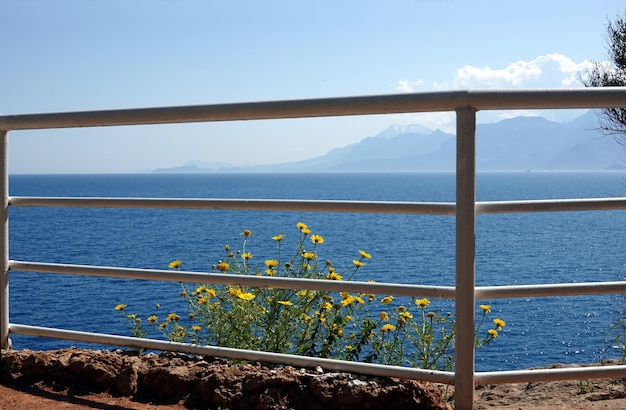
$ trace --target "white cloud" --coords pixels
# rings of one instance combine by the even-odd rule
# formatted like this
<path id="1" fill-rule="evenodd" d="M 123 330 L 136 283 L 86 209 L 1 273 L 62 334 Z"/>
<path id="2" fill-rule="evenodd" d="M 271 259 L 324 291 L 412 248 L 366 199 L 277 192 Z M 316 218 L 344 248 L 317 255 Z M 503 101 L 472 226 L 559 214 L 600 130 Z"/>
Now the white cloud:
<path id="1" fill-rule="evenodd" d="M 492 68 L 488 66 L 478 67 L 467 65 L 457 69 L 455 75 L 452 79 L 437 79 L 432 81 L 432 89 L 437 90 L 455 89 L 528 88 L 549 88 L 572 87 L 583 87 L 578 78 L 585 70 L 591 67 L 592 63 L 587 60 L 577 63 L 562 54 L 553 53 L 536 57 L 529 61 L 522 60 L 510 63 L 503 67 Z M 406 92 L 424 91 L 424 80 L 412 81 L 407 79 L 398 81 L 397 91 Z"/>
<path id="2" fill-rule="evenodd" d="M 509 64 L 505 68 L 475 67 L 467 65 L 457 70 L 453 83 L 455 88 L 530 88 L 545 87 L 549 88 L 572 87 L 583 87 L 578 79 L 579 75 L 592 65 L 588 59 L 578 63 L 563 55 L 554 53 L 537 57 L 529 61 L 520 60 Z"/>
<path id="3" fill-rule="evenodd" d="M 504 65 L 500 67 L 478 67 L 467 65 L 457 69 L 453 77 L 445 79 L 433 79 L 430 88 L 425 87 L 426 80 L 411 81 L 406 79 L 399 81 L 396 90 L 402 92 L 435 91 L 462 89 L 500 89 L 523 88 L 579 88 L 583 86 L 579 78 L 588 69 L 592 67 L 592 62 L 586 60 L 577 63 L 565 55 L 555 53 L 540 56 L 528 61 L 522 60 Z M 521 116 L 541 116 L 558 121 L 568 121 L 585 112 L 580 110 L 518 110 L 516 111 L 489 111 L 481 112 L 478 121 L 483 123 L 499 121 L 503 119 Z M 452 113 L 431 113 L 427 114 L 405 116 L 404 120 L 411 118 L 425 126 L 449 131 L 454 128 L 454 118 Z"/>
<path id="4" fill-rule="evenodd" d="M 408 93 L 409 92 L 413 92 L 415 86 L 420 86 L 423 84 L 423 80 L 419 79 L 421 80 L 414 81 L 402 80 L 398 81 L 398 84 L 396 88 L 396 91 Z"/>

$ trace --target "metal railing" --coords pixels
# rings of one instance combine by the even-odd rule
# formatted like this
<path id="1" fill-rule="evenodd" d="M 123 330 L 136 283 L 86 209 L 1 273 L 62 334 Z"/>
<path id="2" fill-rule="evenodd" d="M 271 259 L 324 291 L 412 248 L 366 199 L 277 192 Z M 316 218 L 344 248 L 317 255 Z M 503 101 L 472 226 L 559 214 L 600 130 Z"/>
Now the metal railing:
<path id="1" fill-rule="evenodd" d="M 460 91 L 245 103 L 193 106 L 0 116 L 0 343 L 2 348 L 9 346 L 9 333 L 105 344 L 283 363 L 301 366 L 319 365 L 331 369 L 375 375 L 411 378 L 455 385 L 456 409 L 472 409 L 474 385 L 532 381 L 626 377 L 626 366 L 618 366 L 487 372 L 474 372 L 474 311 L 476 300 L 482 299 L 593 294 L 626 293 L 626 282 L 612 282 L 510 286 L 475 286 L 475 237 L 476 215 L 498 213 L 626 209 L 626 198 L 541 200 L 533 201 L 475 202 L 476 157 L 476 111 L 481 110 L 601 108 L 626 107 L 626 90 L 621 88 L 594 89 L 513 90 L 505 91 Z M 33 129 L 201 122 L 427 112 L 455 111 L 457 120 L 456 203 L 409 203 L 403 202 L 203 199 L 10 197 L 8 186 L 8 131 Z M 346 282 L 182 272 L 11 261 L 8 252 L 8 206 L 231 209 L 337 212 L 369 212 L 415 214 L 452 215 L 456 217 L 456 281 L 454 287 L 404 285 L 389 283 Z M 9 323 L 8 270 L 189 282 L 206 282 L 318 290 L 375 293 L 450 299 L 455 299 L 456 338 L 455 345 L 455 372 L 448 372 L 351 362 L 209 346 L 201 346 L 154 340 L 48 328 Z"/>

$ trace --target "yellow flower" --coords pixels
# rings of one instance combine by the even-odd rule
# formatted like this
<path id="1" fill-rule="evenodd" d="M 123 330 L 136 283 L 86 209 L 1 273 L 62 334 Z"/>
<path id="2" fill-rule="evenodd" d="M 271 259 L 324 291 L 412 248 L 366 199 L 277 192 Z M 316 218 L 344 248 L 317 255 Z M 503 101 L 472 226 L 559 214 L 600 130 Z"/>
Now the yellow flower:
<path id="1" fill-rule="evenodd" d="M 275 268 L 278 264 L 278 261 L 276 260 L 265 260 L 265 262 L 264 262 L 267 267 L 271 269 Z"/>
<path id="2" fill-rule="evenodd" d="M 301 222 L 298 222 L 297 224 L 297 228 L 302 231 L 302 230 L 307 229 L 308 229 L 308 226 L 305 224 Z"/>
<path id="3" fill-rule="evenodd" d="M 181 266 L 182 262 L 181 260 L 175 260 L 171 262 L 170 262 L 168 266 L 172 269 L 177 269 Z"/>
<path id="4" fill-rule="evenodd" d="M 216 293 L 214 289 L 208 289 L 207 292 L 208 296 L 212 297 L 216 297 Z"/>
<path id="5" fill-rule="evenodd" d="M 403 311 L 405 312 L 400 313 L 400 317 L 404 319 L 413 319 L 413 315 L 409 312 L 407 311 Z"/>
<path id="6" fill-rule="evenodd" d="M 353 319 L 353 317 L 349 315 L 346 315 L 345 317 L 346 321 L 352 321 Z"/>
<path id="7" fill-rule="evenodd" d="M 505 321 L 498 318 L 495 318 L 493 321 L 497 328 L 497 330 L 502 330 L 502 329 L 506 324 L 506 322 Z"/>
<path id="8" fill-rule="evenodd" d="M 167 323 L 163 322 L 165 323 L 161 323 L 159 326 L 160 328 L 164 328 L 167 327 Z"/>
<path id="9" fill-rule="evenodd" d="M 268 276 L 273 276 L 277 273 L 276 272 L 274 269 L 268 268 L 270 269 L 266 269 L 265 272 Z"/>
<path id="10" fill-rule="evenodd" d="M 305 229 L 301 229 L 301 231 L 305 236 L 311 233 L 311 230 L 308 228 L 303 228 Z"/>
<path id="11" fill-rule="evenodd" d="M 342 305 L 345 306 L 349 306 L 353 304 L 355 300 L 354 296 L 348 295 L 348 297 L 344 298 L 341 302 Z"/>
<path id="12" fill-rule="evenodd" d="M 131 319 L 135 319 L 136 318 L 136 314 L 130 314 L 126 316 L 128 317 L 127 318 Z"/>
<path id="13" fill-rule="evenodd" d="M 194 325 L 193 327 L 192 325 L 192 330 L 196 331 L 194 332 L 199 332 L 202 328 L 202 327 L 198 325 Z"/>
<path id="14" fill-rule="evenodd" d="M 358 268 L 365 266 L 365 263 L 358 260 L 353 260 L 353 264 Z"/>
<path id="15" fill-rule="evenodd" d="M 250 236 L 252 232 L 251 230 L 244 230 L 241 234 L 245 236 L 246 238 Z"/>
<path id="16" fill-rule="evenodd" d="M 249 301 L 255 298 L 255 295 L 251 293 L 240 293 L 236 296 L 239 298 L 244 300 Z"/>
<path id="17" fill-rule="evenodd" d="M 252 256 L 251 252 L 246 252 L 241 255 L 244 260 L 248 260 L 252 258 Z"/>
<path id="18" fill-rule="evenodd" d="M 171 313 L 167 316 L 166 321 L 176 321 L 180 320 L 180 316 L 175 313 Z"/>
<path id="19" fill-rule="evenodd" d="M 393 301 L 394 297 L 392 296 L 388 296 L 386 297 L 385 297 L 381 300 L 381 304 L 389 304 Z"/>
<path id="20" fill-rule="evenodd" d="M 278 234 L 280 235 L 273 236 L 272 239 L 279 242 L 283 239 L 285 235 L 283 234 Z"/>
<path id="21" fill-rule="evenodd" d="M 114 309 L 118 311 L 121 311 L 125 309 L 127 305 L 125 304 L 120 304 L 116 305 Z"/>
<path id="22" fill-rule="evenodd" d="M 427 307 L 430 303 L 430 301 L 426 298 L 422 298 L 424 299 L 417 299 L 415 302 L 415 303 L 418 307 L 423 309 L 423 308 Z"/>
<path id="23" fill-rule="evenodd" d="M 156 315 L 152 315 L 147 318 L 147 319 L 149 323 L 154 324 L 157 322 L 158 318 Z"/>
<path id="24" fill-rule="evenodd" d="M 280 301 L 276 302 L 284 306 L 293 306 L 294 304 L 290 301 Z"/>
<path id="25" fill-rule="evenodd" d="M 332 272 L 333 273 L 329 273 L 326 277 L 326 279 L 331 280 L 342 280 L 342 276 L 336 273 Z"/>
<path id="26" fill-rule="evenodd" d="M 322 244 L 324 241 L 323 237 L 320 235 L 312 235 L 311 237 L 311 241 L 315 244 Z"/>
<path id="27" fill-rule="evenodd" d="M 356 295 L 355 299 L 359 304 L 363 304 L 364 302 L 364 301 L 361 297 L 357 296 Z"/>
<path id="28" fill-rule="evenodd" d="M 391 324 L 386 324 L 381 327 L 380 332 L 384 333 L 389 331 L 393 331 L 396 330 L 396 326 Z"/>
<path id="29" fill-rule="evenodd" d="M 312 260 L 316 258 L 318 256 L 315 253 L 311 252 L 303 252 L 303 258 L 307 260 Z"/>
<path id="30" fill-rule="evenodd" d="M 382 321 L 386 321 L 385 322 L 389 320 L 389 316 L 387 312 L 381 312 L 379 313 L 379 317 Z"/>
<path id="31" fill-rule="evenodd" d="M 490 308 L 492 307 L 489 305 L 481 305 L 479 306 L 480 308 L 485 313 L 483 314 L 487 314 L 491 312 Z"/>
<path id="32" fill-rule="evenodd" d="M 223 272 L 227 271 L 230 267 L 230 266 L 228 263 L 224 262 L 220 262 L 217 264 L 217 268 L 218 270 Z"/>
<path id="33" fill-rule="evenodd" d="M 321 306 L 322 309 L 324 309 L 328 310 L 332 308 L 332 304 L 328 302 L 324 302 Z"/>
<path id="34" fill-rule="evenodd" d="M 495 339 L 498 335 L 498 332 L 494 329 L 489 329 L 487 332 L 491 337 Z"/>
<path id="35" fill-rule="evenodd" d="M 362 258 L 367 259 L 371 259 L 371 255 L 368 253 L 362 250 L 359 250 L 359 252 Z"/>
<path id="36" fill-rule="evenodd" d="M 198 303 L 203 305 L 207 303 L 208 302 L 208 298 L 203 296 L 203 297 L 198 298 Z"/>
<path id="37" fill-rule="evenodd" d="M 232 297 L 237 297 L 242 292 L 237 288 L 230 288 L 229 291 L 229 295 Z"/>

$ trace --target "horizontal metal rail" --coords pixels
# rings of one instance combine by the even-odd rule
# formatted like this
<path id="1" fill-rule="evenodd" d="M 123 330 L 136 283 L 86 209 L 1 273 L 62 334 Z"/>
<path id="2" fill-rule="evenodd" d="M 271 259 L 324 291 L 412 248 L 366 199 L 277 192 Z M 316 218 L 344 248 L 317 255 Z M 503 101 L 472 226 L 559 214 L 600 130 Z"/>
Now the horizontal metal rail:
<path id="1" fill-rule="evenodd" d="M 626 293 L 626 282 L 598 282 L 546 284 L 532 285 L 500 286 L 477 286 L 475 289 L 475 295 L 476 299 L 520 298 L 529 297 L 568 296 L 582 295 L 603 294 L 613 294 Z"/>
<path id="2" fill-rule="evenodd" d="M 514 213 L 533 212 L 580 211 L 603 210 L 621 210 L 626 209 L 626 198 L 622 197 L 620 198 L 595 198 L 573 199 L 532 200 L 516 201 L 502 201 L 480 202 L 476 202 L 476 213 L 481 214 Z"/>
<path id="3" fill-rule="evenodd" d="M 169 208 L 192 209 L 231 210 L 305 211 L 310 212 L 347 212 L 403 214 L 430 214 L 455 215 L 456 205 L 452 203 L 356 201 L 305 200 L 261 199 L 228 199 L 170 198 L 113 198 L 91 197 L 9 197 L 9 206 L 38 207 L 78 207 L 111 208 Z"/>
<path id="4" fill-rule="evenodd" d="M 53 338 L 91 343 L 166 351 L 171 351 L 199 355 L 229 358 L 233 359 L 285 364 L 310 368 L 318 366 L 326 369 L 378 376 L 394 377 L 406 379 L 426 380 L 446 384 L 454 384 L 454 373 L 441 371 L 347 361 L 250 350 L 238 349 L 215 346 L 205 346 L 157 340 L 60 329 L 16 324 L 9 324 L 10 333 L 32 336 Z"/>
<path id="5" fill-rule="evenodd" d="M 326 369 L 378 376 L 423 380 L 446 384 L 454 384 L 454 373 L 450 372 L 338 360 L 222 347 L 218 346 L 203 346 L 158 340 L 43 327 L 17 324 L 9 324 L 10 333 L 28 336 L 45 337 L 89 343 L 167 351 L 251 361 L 286 364 L 310 368 L 318 366 Z M 594 366 L 490 372 L 476 372 L 474 376 L 474 385 L 481 385 L 564 380 L 578 380 L 598 378 L 615 378 L 626 377 L 626 365 L 614 365 Z"/>
<path id="6" fill-rule="evenodd" d="M 178 282 L 204 283 L 258 287 L 267 287 L 289 289 L 303 289 L 334 292 L 340 291 L 370 294 L 423 297 L 450 299 L 454 299 L 454 287 L 401 284 L 315 279 L 290 278 L 271 276 L 241 275 L 217 273 L 205 273 L 182 271 L 138 269 L 111 267 L 100 267 L 87 265 L 58 264 L 18 261 L 11 260 L 9 264 L 9 271 L 35 272 L 121 278 Z"/>
<path id="7" fill-rule="evenodd" d="M 440 202 L 359 201 L 322 200 L 251 199 L 197 198 L 127 198 L 95 197 L 34 197 L 12 196 L 9 200 L 9 206 L 32 207 L 82 207 L 105 208 L 149 208 L 182 209 L 233 210 L 298 211 L 305 212 L 339 212 L 405 214 L 455 215 L 456 203 Z M 610 210 L 626 210 L 626 198 L 596 198 L 508 201 L 488 201 L 475 203 L 477 214 L 494 214 L 505 213 Z"/>
<path id="8" fill-rule="evenodd" d="M 621 378 L 626 377 L 626 366 L 622 365 L 609 365 L 603 366 L 600 365 L 596 366 L 592 366 L 561 368 L 537 369 L 532 369 L 512 371 L 486 372 L 477 372 L 474 376 L 474 385 L 503 384 L 529 382 L 554 381 L 561 380 L 579 380 L 609 378 Z"/>
<path id="9" fill-rule="evenodd" d="M 121 278 L 131 279 L 194 283 L 205 283 L 259 287 L 268 287 L 288 289 L 305 289 L 323 291 L 366 293 L 416 297 L 425 297 L 443 299 L 454 299 L 455 295 L 454 286 L 438 286 L 386 283 L 293 278 L 215 273 L 111 267 L 101 267 L 89 265 L 61 264 L 21 261 L 10 260 L 9 265 L 10 271 L 33 272 Z M 565 296 L 626 293 L 626 282 L 589 282 L 581 283 L 502 286 L 476 286 L 474 298 L 483 300 L 488 299 L 534 297 Z"/>
<path id="10" fill-rule="evenodd" d="M 384 114 L 449 111 L 468 106 L 480 110 L 551 109 L 626 107 L 626 94 L 618 87 L 599 88 L 515 90 L 460 90 L 456 91 L 400 94 L 294 100 L 148 108 L 70 112 L 38 114 L 0 115 L 0 130 L 15 130 L 153 124 L 272 119 Z"/>

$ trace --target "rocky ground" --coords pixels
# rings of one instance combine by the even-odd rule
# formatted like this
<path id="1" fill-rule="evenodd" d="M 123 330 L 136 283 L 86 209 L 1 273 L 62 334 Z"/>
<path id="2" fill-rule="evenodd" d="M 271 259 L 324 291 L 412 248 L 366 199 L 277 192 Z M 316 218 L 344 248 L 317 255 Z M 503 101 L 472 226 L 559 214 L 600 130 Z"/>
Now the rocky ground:
<path id="1" fill-rule="evenodd" d="M 320 369 L 298 369 L 288 366 L 265 365 L 257 363 L 234 364 L 227 360 L 193 357 L 172 353 L 137 355 L 120 351 L 99 351 L 71 349 L 50 352 L 16 351 L 2 351 L 1 365 L 0 408 L 15 409 L 146 409 L 334 409 L 397 409 L 453 409 L 453 388 L 433 386 L 429 383 L 324 371 Z M 549 410 L 559 409 L 614 410 L 626 408 L 626 397 L 623 380 L 600 380 L 585 382 L 577 381 L 521 384 L 477 387 L 474 406 L 478 409 L 516 409 Z"/>
<path id="2" fill-rule="evenodd" d="M 449 409 L 439 388 L 427 383 L 386 378 L 366 377 L 346 373 L 326 372 L 321 369 L 297 369 L 290 366 L 273 366 L 256 363 L 234 364 L 230 361 L 171 353 L 135 355 L 120 351 L 64 349 L 52 352 L 2 351 L 2 385 L 19 392 L 31 393 L 45 398 L 52 396 L 76 397 L 83 401 L 100 400 L 107 395 L 112 398 L 129 398 L 135 404 L 159 404 L 171 408 L 216 409 L 379 409 L 385 407 L 403 409 Z M 5 389 L 0 400 L 1 408 L 15 408 L 18 402 L 10 402 Z M 89 397 L 90 393 L 100 394 L 98 397 Z M 119 404 L 114 404 L 115 408 L 126 408 Z M 31 403 L 29 409 L 40 407 Z M 151 408 L 147 407 L 125 407 L 130 408 Z M 33 387 L 41 393 L 33 392 Z"/>

